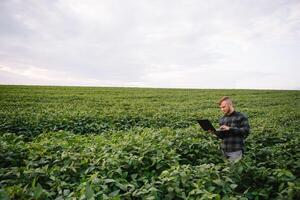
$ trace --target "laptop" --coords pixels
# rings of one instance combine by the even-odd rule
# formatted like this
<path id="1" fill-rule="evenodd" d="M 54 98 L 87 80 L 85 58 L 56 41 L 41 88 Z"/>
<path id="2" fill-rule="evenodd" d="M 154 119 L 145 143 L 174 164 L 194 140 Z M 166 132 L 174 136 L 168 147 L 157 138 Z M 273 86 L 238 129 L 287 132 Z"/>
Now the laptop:
<path id="1" fill-rule="evenodd" d="M 216 130 L 209 120 L 207 119 L 203 119 L 201 120 L 197 120 L 197 121 L 204 131 L 209 131 L 216 132 Z"/>

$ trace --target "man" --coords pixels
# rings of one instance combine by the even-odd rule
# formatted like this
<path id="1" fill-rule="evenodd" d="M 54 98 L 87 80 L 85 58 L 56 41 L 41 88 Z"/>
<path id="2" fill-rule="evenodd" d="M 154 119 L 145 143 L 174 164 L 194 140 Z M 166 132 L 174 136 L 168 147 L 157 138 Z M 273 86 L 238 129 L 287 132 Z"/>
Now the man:
<path id="1" fill-rule="evenodd" d="M 225 96 L 219 100 L 219 106 L 221 110 L 224 114 L 224 116 L 220 118 L 219 123 L 220 127 L 217 131 L 217 136 L 222 139 L 221 148 L 225 156 L 231 161 L 237 161 L 241 159 L 244 151 L 244 139 L 248 136 L 250 129 L 247 118 L 244 114 L 235 111 L 232 101 L 229 97 Z"/>

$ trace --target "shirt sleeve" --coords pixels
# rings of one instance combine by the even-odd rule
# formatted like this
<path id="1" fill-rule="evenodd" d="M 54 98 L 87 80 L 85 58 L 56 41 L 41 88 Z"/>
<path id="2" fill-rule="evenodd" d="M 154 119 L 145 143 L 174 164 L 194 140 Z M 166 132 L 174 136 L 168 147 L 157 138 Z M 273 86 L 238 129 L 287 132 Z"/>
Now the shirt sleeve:
<path id="1" fill-rule="evenodd" d="M 250 127 L 248 122 L 248 118 L 247 117 L 243 115 L 239 124 L 239 127 L 230 127 L 230 130 L 231 134 L 236 135 L 241 135 L 245 138 L 249 135 L 250 129 Z"/>
<path id="2" fill-rule="evenodd" d="M 218 130 L 215 132 L 215 133 L 219 139 L 224 139 L 225 137 L 224 132 L 222 132 Z M 219 121 L 219 126 L 222 126 L 224 123 L 223 118 L 220 118 Z"/>
<path id="3" fill-rule="evenodd" d="M 224 133 L 223 135 L 220 131 L 216 131 L 215 133 L 219 139 L 223 139 L 224 137 Z"/>
<path id="4" fill-rule="evenodd" d="M 216 131 L 215 133 L 219 139 L 224 139 L 224 138 L 229 136 L 227 132 L 228 131 Z"/>

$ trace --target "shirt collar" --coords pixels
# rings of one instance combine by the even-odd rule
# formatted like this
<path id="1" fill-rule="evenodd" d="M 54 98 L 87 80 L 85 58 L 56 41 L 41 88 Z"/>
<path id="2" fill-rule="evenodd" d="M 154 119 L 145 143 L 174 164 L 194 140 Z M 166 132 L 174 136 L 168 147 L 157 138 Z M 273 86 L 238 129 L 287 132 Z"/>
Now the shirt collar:
<path id="1" fill-rule="evenodd" d="M 226 113 L 225 116 L 231 116 L 235 114 L 236 113 L 235 109 L 233 112 L 227 115 Z"/>

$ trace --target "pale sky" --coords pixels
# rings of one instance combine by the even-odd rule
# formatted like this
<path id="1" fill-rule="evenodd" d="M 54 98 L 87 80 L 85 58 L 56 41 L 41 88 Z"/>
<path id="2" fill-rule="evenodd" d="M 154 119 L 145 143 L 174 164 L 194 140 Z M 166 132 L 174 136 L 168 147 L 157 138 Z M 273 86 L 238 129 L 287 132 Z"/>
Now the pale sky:
<path id="1" fill-rule="evenodd" d="M 99 86 L 188 88 L 269 89 L 300 89 L 300 0 L 213 0 L 207 1 L 189 0 L 7 0 L 0 0 L 0 84 Z"/>

